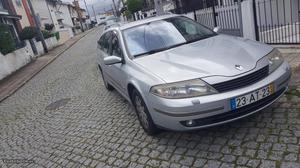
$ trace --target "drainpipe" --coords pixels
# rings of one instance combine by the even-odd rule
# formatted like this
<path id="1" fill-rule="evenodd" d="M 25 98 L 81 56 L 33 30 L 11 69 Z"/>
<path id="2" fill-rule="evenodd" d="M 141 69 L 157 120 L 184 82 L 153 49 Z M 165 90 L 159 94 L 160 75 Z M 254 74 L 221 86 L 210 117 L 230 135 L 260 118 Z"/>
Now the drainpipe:
<path id="1" fill-rule="evenodd" d="M 33 19 L 33 15 L 32 17 L 29 7 L 28 9 L 28 5 L 27 0 L 22 0 L 22 1 L 25 11 L 26 14 L 29 22 L 30 24 L 30 26 L 35 26 L 34 20 Z"/>

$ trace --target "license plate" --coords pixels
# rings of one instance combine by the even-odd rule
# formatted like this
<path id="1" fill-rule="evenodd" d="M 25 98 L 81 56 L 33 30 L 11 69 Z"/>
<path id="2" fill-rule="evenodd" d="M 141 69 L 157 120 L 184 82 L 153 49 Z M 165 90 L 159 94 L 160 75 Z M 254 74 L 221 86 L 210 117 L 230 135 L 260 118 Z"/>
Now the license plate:
<path id="1" fill-rule="evenodd" d="M 237 97 L 230 100 L 231 108 L 233 110 L 240 108 L 258 101 L 269 96 L 273 93 L 274 93 L 274 89 L 273 84 L 269 84 L 269 85 L 255 91 L 248 94 Z"/>

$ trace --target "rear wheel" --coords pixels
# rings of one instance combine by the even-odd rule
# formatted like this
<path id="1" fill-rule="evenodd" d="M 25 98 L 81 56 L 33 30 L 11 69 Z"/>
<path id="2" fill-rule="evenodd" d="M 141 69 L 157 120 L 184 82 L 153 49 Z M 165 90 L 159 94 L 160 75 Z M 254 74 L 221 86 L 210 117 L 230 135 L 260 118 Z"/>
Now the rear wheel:
<path id="1" fill-rule="evenodd" d="M 154 123 L 150 115 L 147 107 L 144 101 L 139 92 L 135 89 L 132 92 L 131 96 L 133 104 L 135 108 L 136 113 L 140 123 L 145 132 L 149 135 L 154 135 L 160 132 L 159 131 L 159 130 Z"/>
<path id="2" fill-rule="evenodd" d="M 110 91 L 113 91 L 114 90 L 113 86 L 110 85 L 107 81 L 104 76 L 101 68 L 99 64 L 98 66 L 99 70 L 101 73 L 101 74 L 105 88 Z"/>

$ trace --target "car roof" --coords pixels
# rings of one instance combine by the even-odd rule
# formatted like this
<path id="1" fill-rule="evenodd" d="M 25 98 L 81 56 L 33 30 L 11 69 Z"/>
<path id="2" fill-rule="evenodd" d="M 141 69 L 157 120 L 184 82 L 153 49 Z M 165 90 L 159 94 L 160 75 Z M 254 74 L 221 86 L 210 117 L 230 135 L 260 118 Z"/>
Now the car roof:
<path id="1" fill-rule="evenodd" d="M 110 24 L 109 24 L 104 27 L 104 30 L 107 30 L 120 27 L 121 25 L 121 23 L 115 22 Z"/>
<path id="2" fill-rule="evenodd" d="M 166 14 L 166 15 L 151 17 L 144 19 L 136 21 L 125 23 L 120 23 L 120 22 L 118 23 L 119 25 L 114 26 L 107 29 L 104 33 L 107 31 L 115 30 L 120 29 L 118 30 L 123 30 L 127 29 L 141 25 L 146 24 L 151 22 L 165 19 L 178 16 L 180 15 L 172 14 Z"/>
<path id="3" fill-rule="evenodd" d="M 122 25 L 119 27 L 121 31 L 122 30 L 128 29 L 130 28 L 141 25 L 155 21 L 161 20 L 177 16 L 178 16 L 180 15 L 172 14 L 168 14 L 166 15 L 151 17 L 144 19 L 132 22 L 127 23 Z"/>

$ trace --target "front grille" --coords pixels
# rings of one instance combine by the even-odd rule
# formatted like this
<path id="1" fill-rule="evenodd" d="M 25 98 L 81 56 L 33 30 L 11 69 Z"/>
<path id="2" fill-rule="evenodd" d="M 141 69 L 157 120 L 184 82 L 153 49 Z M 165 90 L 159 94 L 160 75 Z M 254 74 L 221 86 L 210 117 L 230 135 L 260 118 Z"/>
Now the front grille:
<path id="1" fill-rule="evenodd" d="M 224 82 L 216 84 L 213 84 L 212 87 L 213 87 L 219 92 L 224 92 L 229 91 L 247 86 L 257 82 L 268 76 L 269 72 L 269 66 L 264 66 L 266 67 L 262 68 L 259 70 L 250 74 L 243 76 L 239 78 Z"/>
<path id="2" fill-rule="evenodd" d="M 285 88 L 284 88 L 267 97 L 252 104 L 242 107 L 238 109 L 227 112 L 220 114 L 204 118 L 196 119 L 194 124 L 193 127 L 209 125 L 210 124 L 218 123 L 240 117 L 246 115 L 259 109 L 265 106 L 273 101 L 281 95 L 285 90 Z M 185 121 L 182 121 L 181 124 L 188 127 Z"/>

